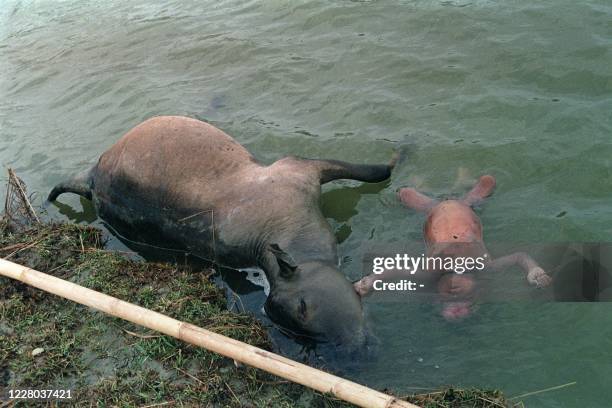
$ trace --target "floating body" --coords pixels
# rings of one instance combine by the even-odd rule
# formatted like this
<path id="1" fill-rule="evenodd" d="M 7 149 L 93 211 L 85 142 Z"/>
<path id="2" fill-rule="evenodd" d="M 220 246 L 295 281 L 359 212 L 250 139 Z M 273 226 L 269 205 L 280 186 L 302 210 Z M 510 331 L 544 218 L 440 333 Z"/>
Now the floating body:
<path id="1" fill-rule="evenodd" d="M 428 258 L 465 258 L 480 259 L 478 264 L 493 269 L 500 269 L 517 263 L 526 271 L 528 283 L 539 286 L 548 286 L 552 280 L 533 259 L 524 253 L 516 253 L 496 259 L 492 259 L 484 243 L 482 222 L 472 208 L 493 193 L 496 183 L 493 176 L 483 175 L 478 182 L 462 199 L 438 201 L 426 196 L 412 188 L 404 188 L 399 191 L 399 198 L 405 206 L 427 214 L 423 229 Z M 474 274 L 466 274 L 443 270 L 426 270 L 421 273 L 437 274 L 437 290 L 444 303 L 442 315 L 450 320 L 469 316 L 475 287 Z M 381 275 L 370 275 L 355 283 L 356 290 L 363 295 L 371 292 L 374 280 L 398 278 L 402 273 L 392 270 Z M 470 272 L 477 272 L 476 267 Z"/>
<path id="2" fill-rule="evenodd" d="M 169 116 L 152 118 L 135 127 L 100 157 L 97 165 L 81 176 L 56 186 L 48 197 L 51 202 L 64 192 L 74 192 L 91 199 L 100 217 L 121 231 L 131 231 L 130 235 L 144 242 L 163 243 L 234 268 L 260 266 L 270 283 L 270 292 L 264 308 L 272 320 L 288 330 L 341 344 L 362 344 L 366 339 L 360 298 L 351 284 L 339 270 L 335 236 L 318 206 L 322 184 L 342 177 L 369 182 L 383 181 L 390 176 L 393 163 L 382 165 L 358 165 L 332 160 L 311 160 L 294 157 L 286 157 L 268 166 L 260 164 L 247 150 L 228 135 L 211 125 L 194 119 Z"/>

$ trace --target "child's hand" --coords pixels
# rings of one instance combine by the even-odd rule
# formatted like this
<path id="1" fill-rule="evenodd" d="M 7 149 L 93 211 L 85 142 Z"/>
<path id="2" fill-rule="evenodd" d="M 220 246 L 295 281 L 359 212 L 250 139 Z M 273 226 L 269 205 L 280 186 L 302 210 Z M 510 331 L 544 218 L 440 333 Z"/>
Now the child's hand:
<path id="1" fill-rule="evenodd" d="M 546 287 L 552 282 L 552 278 L 548 275 L 545 272 L 542 268 L 538 267 L 533 267 L 535 268 L 530 269 L 527 275 L 527 279 L 530 284 L 539 287 Z"/>
<path id="2" fill-rule="evenodd" d="M 364 297 L 368 295 L 372 291 L 372 287 L 375 276 L 373 275 L 369 275 L 365 277 L 364 277 L 360 280 L 353 283 L 354 288 L 357 293 L 360 297 Z"/>

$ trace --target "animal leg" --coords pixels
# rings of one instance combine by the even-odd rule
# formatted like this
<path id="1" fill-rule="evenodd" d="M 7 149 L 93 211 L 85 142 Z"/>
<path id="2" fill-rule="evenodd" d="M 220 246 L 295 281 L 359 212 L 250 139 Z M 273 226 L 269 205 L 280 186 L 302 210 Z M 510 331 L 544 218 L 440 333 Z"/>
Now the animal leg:
<path id="1" fill-rule="evenodd" d="M 82 196 L 90 200 L 92 199 L 92 175 L 93 169 L 91 169 L 71 179 L 61 183 L 55 186 L 50 193 L 46 201 L 50 202 L 55 201 L 60 194 L 67 192 L 71 192 Z"/>
<path id="2" fill-rule="evenodd" d="M 314 160 L 302 159 L 310 166 L 314 167 L 318 173 L 320 182 L 322 184 L 339 179 L 352 179 L 365 182 L 380 182 L 386 180 L 391 176 L 391 172 L 397 162 L 399 154 L 395 153 L 388 164 L 377 164 L 373 165 L 363 164 L 357 164 L 336 160 Z"/>

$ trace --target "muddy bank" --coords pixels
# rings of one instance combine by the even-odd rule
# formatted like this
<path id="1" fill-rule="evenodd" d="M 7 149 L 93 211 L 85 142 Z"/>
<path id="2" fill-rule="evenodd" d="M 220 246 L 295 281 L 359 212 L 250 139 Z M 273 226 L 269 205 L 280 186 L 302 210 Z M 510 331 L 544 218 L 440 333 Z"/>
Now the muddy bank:
<path id="1" fill-rule="evenodd" d="M 231 360 L 73 303 L 5 278 L 0 278 L 0 387 L 72 389 L 76 406 L 138 406 L 154 404 L 169 406 L 336 407 L 348 405 L 248 367 L 236 367 Z M 0 256 L 42 271 L 259 347 L 271 350 L 271 343 L 263 326 L 250 314 L 228 311 L 225 293 L 210 281 L 211 270 L 193 270 L 189 266 L 131 261 L 123 254 L 105 250 L 101 231 L 91 227 L 69 224 L 37 224 L 17 230 L 4 221 L 0 227 Z M 507 405 L 500 392 L 449 389 L 429 394 L 408 396 L 408 400 L 425 406 L 448 407 L 498 407 Z"/>

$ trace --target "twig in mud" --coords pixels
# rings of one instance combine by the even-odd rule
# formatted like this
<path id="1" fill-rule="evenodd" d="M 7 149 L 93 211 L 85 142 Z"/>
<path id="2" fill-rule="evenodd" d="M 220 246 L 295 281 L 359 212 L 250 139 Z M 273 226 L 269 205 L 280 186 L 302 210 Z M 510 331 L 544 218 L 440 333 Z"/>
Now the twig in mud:
<path id="1" fill-rule="evenodd" d="M 212 331 L 225 332 L 225 330 L 234 329 L 249 329 L 252 327 L 245 325 L 240 325 L 236 324 L 236 325 L 213 326 L 206 326 L 207 329 Z"/>
<path id="2" fill-rule="evenodd" d="M 224 383 L 229 390 L 232 395 L 234 398 L 238 403 L 241 407 L 242 403 L 241 402 L 232 389 L 227 382 L 224 381 Z"/>
<path id="3" fill-rule="evenodd" d="M 181 349 L 178 349 L 178 352 L 172 353 L 160 360 L 160 362 L 164 362 L 171 358 L 175 357 L 177 354 L 180 355 L 181 355 Z"/>
<path id="4" fill-rule="evenodd" d="M 151 408 L 155 407 L 164 406 L 175 403 L 175 401 L 167 401 L 165 402 L 148 405 L 142 406 L 139 408 Z"/>
<path id="5" fill-rule="evenodd" d="M 193 298 L 192 296 L 186 296 L 174 301 L 169 303 L 176 309 L 177 309 L 181 308 L 184 302 L 189 300 Z M 205 296 L 204 299 L 206 298 Z"/>
<path id="6" fill-rule="evenodd" d="M 463 389 L 453 388 L 443 390 L 421 393 L 399 397 L 404 400 L 414 399 L 415 398 L 423 404 L 426 403 L 427 406 L 433 406 L 441 408 L 449 408 L 455 404 L 454 400 L 457 399 L 461 401 L 462 406 L 471 406 L 467 403 L 471 403 L 475 406 L 482 406 L 504 408 L 509 407 L 505 403 L 498 399 L 495 394 L 490 395 L 472 392 L 470 389 Z M 516 404 L 512 406 L 518 408 L 521 406 Z M 451 400 L 447 402 L 447 395 Z M 420 389 L 427 389 L 425 386 Z M 420 387 L 410 387 L 418 389 Z"/>
<path id="7" fill-rule="evenodd" d="M 21 179 L 19 179 L 13 170 L 9 167 L 8 171 L 9 179 L 7 185 L 7 190 L 5 202 L 4 214 L 7 219 L 16 223 L 18 223 L 17 217 L 20 216 L 25 219 L 25 224 L 34 223 L 40 224 L 40 221 L 27 195 L 25 185 Z"/>
<path id="8" fill-rule="evenodd" d="M 50 274 L 55 271 L 59 269 L 68 265 L 68 262 L 61 264 L 51 269 L 46 271 L 47 274 Z"/>
<path id="9" fill-rule="evenodd" d="M 422 396 L 424 397 L 438 394 L 442 394 L 442 393 L 446 394 L 446 391 L 436 391 L 432 392 L 417 394 L 414 395 L 418 396 Z"/>
<path id="10" fill-rule="evenodd" d="M 208 387 L 206 383 L 189 373 L 177 367 L 176 368 L 177 370 L 183 374 L 187 376 L 196 381 L 202 385 L 207 389 Z"/>
<path id="11" fill-rule="evenodd" d="M 509 398 L 508 399 L 508 400 L 512 400 L 542 393 L 560 389 L 570 386 L 576 385 L 578 383 L 575 381 L 569 383 L 540 390 L 530 392 Z"/>
<path id="12" fill-rule="evenodd" d="M 271 385 L 277 385 L 286 384 L 290 384 L 291 382 L 286 380 L 272 381 L 266 381 L 258 378 L 257 381 L 258 382 L 262 384 Z"/>
<path id="13" fill-rule="evenodd" d="M 41 239 L 37 241 L 35 241 L 20 248 L 14 251 L 8 255 L 3 258 L 3 259 L 7 259 L 7 260 L 18 253 L 24 250 L 34 247 L 43 240 Z"/>
<path id="14" fill-rule="evenodd" d="M 244 309 L 244 305 L 243 305 L 239 295 L 236 294 L 231 288 L 227 287 L 227 290 L 230 292 L 232 300 L 232 303 L 227 306 L 228 310 L 233 310 L 234 306 L 237 306 L 238 310 L 236 311 L 241 312 L 240 307 L 236 301 L 236 297 L 239 301 Z"/>
<path id="15" fill-rule="evenodd" d="M 143 339 L 149 339 L 163 337 L 160 335 L 146 335 L 133 332 L 129 331 L 130 330 L 123 329 L 123 331 L 132 336 Z"/>
<path id="16" fill-rule="evenodd" d="M 0 247 L 0 252 L 4 252 L 9 251 L 16 249 L 22 248 L 22 247 L 27 244 L 23 243 L 18 243 L 16 244 L 8 245 L 8 246 L 1 248 Z"/>
<path id="17" fill-rule="evenodd" d="M 240 308 L 242 308 L 238 310 L 238 312 L 243 313 L 247 310 L 246 309 L 244 305 L 240 296 L 234 292 L 234 296 L 236 296 L 237 297 L 240 304 Z"/>
<path id="18" fill-rule="evenodd" d="M 492 404 L 492 406 L 503 408 L 506 408 L 506 406 L 500 403 L 480 396 L 478 396 L 477 399 L 484 401 L 490 404 Z"/>

